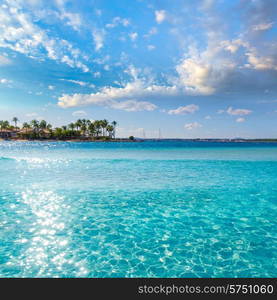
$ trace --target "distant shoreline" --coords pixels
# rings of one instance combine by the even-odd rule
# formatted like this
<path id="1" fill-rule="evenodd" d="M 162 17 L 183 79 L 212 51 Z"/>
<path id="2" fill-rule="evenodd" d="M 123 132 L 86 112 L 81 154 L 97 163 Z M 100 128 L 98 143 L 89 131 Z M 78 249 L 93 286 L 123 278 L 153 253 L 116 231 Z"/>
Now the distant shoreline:
<path id="1" fill-rule="evenodd" d="M 75 143 L 84 142 L 94 142 L 98 143 L 105 142 L 142 142 L 142 140 L 137 140 L 135 139 L 133 140 L 125 138 L 119 139 L 110 139 L 106 140 L 102 139 L 95 140 L 85 139 L 69 139 L 65 140 L 57 139 L 24 139 L 8 138 L 6 139 L 0 138 L 0 141 L 4 141 L 23 142 L 77 142 Z"/>
<path id="2" fill-rule="evenodd" d="M 8 138 L 6 139 L 0 138 L 0 141 L 4 141 L 27 142 L 70 142 L 74 143 L 74 142 L 78 143 L 83 142 L 94 142 L 98 143 L 107 142 L 132 142 L 130 143 L 137 142 L 153 141 L 155 142 L 168 141 L 172 141 L 199 142 L 207 142 L 230 143 L 246 143 L 253 142 L 272 143 L 277 142 L 277 139 L 266 139 L 262 138 L 258 139 L 219 139 L 221 138 L 215 139 L 192 139 L 170 138 L 166 138 L 162 139 L 152 138 L 146 139 L 136 138 L 132 139 L 126 138 L 106 139 L 108 140 L 102 139 L 67 139 L 63 140 L 59 139 L 26 139 Z"/>

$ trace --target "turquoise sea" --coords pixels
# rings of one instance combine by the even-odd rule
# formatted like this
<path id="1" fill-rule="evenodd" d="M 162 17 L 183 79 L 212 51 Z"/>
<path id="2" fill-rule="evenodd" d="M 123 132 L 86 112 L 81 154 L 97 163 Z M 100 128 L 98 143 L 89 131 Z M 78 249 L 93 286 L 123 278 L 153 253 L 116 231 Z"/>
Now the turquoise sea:
<path id="1" fill-rule="evenodd" d="M 0 142 L 0 277 L 277 277 L 277 144 L 263 143 L 223 143 L 176 141 L 150 141 L 135 143 L 8 142 Z"/>

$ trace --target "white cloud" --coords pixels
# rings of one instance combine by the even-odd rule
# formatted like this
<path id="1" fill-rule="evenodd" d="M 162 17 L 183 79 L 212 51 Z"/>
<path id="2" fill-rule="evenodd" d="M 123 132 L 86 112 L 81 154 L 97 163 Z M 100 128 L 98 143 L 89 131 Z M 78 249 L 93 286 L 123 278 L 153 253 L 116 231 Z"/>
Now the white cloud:
<path id="1" fill-rule="evenodd" d="M 134 33 L 130 33 L 129 36 L 132 41 L 135 41 L 137 39 L 138 35 L 138 33 L 136 32 L 132 32 Z"/>
<path id="2" fill-rule="evenodd" d="M 245 122 L 245 118 L 241 117 L 239 118 L 238 119 L 237 117 L 236 122 L 240 123 Z"/>
<path id="3" fill-rule="evenodd" d="M 156 109 L 158 107 L 152 103 L 144 101 L 128 100 L 126 101 L 115 101 L 111 102 L 109 106 L 112 108 L 117 109 L 124 110 L 129 112 L 142 111 L 152 111 Z"/>
<path id="4" fill-rule="evenodd" d="M 12 83 L 12 81 L 5 78 L 1 78 L 3 79 L 0 79 L 0 83 L 3 84 L 7 84 Z"/>
<path id="5" fill-rule="evenodd" d="M 169 109 L 168 114 L 175 115 L 180 115 L 191 114 L 197 111 L 198 109 L 199 111 L 199 106 L 198 106 L 194 104 L 189 104 L 191 105 L 183 106 L 182 106 L 174 110 L 170 110 Z"/>
<path id="6" fill-rule="evenodd" d="M 160 24 L 166 19 L 166 11 L 164 10 L 159 10 L 155 11 L 155 18 L 157 23 Z"/>
<path id="7" fill-rule="evenodd" d="M 247 115 L 252 113 L 252 111 L 247 109 L 234 109 L 231 107 L 229 107 L 226 112 L 230 115 L 235 116 L 240 116 Z"/>
<path id="8" fill-rule="evenodd" d="M 67 12 L 63 10 L 60 16 L 59 16 L 61 20 L 67 20 L 65 24 L 73 28 L 74 30 L 79 31 L 82 23 L 80 15 L 76 13 L 73 13 Z"/>
<path id="9" fill-rule="evenodd" d="M 105 35 L 106 33 L 104 29 L 97 29 L 93 30 L 93 33 L 92 33 L 95 45 L 95 50 L 98 51 L 104 46 Z"/>
<path id="10" fill-rule="evenodd" d="M 0 56 L 0 65 L 8 65 L 12 63 L 10 59 L 5 56 L 1 55 Z"/>
<path id="11" fill-rule="evenodd" d="M 166 95 L 176 95 L 178 89 L 174 86 L 170 87 L 166 86 L 152 85 L 147 85 L 147 82 L 141 79 L 135 79 L 135 80 L 126 84 L 122 87 L 105 87 L 101 88 L 98 92 L 90 94 L 80 94 L 68 95 L 66 94 L 58 98 L 58 105 L 65 108 L 69 107 L 73 107 L 87 105 L 105 105 L 110 107 L 115 106 L 122 105 L 117 103 L 122 100 L 129 101 L 137 101 L 135 99 L 142 99 L 146 97 Z M 147 110 L 154 109 L 154 106 L 147 106 Z M 134 102 L 128 102 L 128 106 L 130 104 L 135 104 Z"/>
<path id="12" fill-rule="evenodd" d="M 33 21 L 33 17 L 31 15 L 32 10 L 27 10 L 22 6 L 26 3 L 13 1 L 9 3 L 9 7 L 0 6 L 0 17 L 1 21 L 0 32 L 0 47 L 7 48 L 26 55 L 31 58 L 40 60 L 46 57 L 52 60 L 65 63 L 71 67 L 81 68 L 84 72 L 88 71 L 88 67 L 83 64 L 79 59 L 81 55 L 80 51 L 72 46 L 69 42 L 62 39 L 49 37 L 49 32 L 41 28 Z"/>
<path id="13" fill-rule="evenodd" d="M 76 111 L 72 113 L 72 116 L 77 117 L 82 117 L 87 116 L 87 113 L 85 111 L 81 110 L 77 111 Z"/>
<path id="14" fill-rule="evenodd" d="M 50 90 L 54 90 L 55 86 L 51 85 L 49 85 L 48 88 Z"/>
<path id="15" fill-rule="evenodd" d="M 188 123 L 184 125 L 184 128 L 188 130 L 192 130 L 194 129 L 201 128 L 202 126 L 200 123 L 196 122 L 191 122 L 193 123 Z"/>
<path id="16" fill-rule="evenodd" d="M 262 31 L 270 29 L 273 27 L 274 22 L 270 22 L 272 23 L 263 23 L 256 25 L 253 26 L 253 30 L 256 31 Z"/>
<path id="17" fill-rule="evenodd" d="M 67 79 L 59 79 L 59 80 L 68 82 L 76 84 L 82 86 L 82 87 L 87 86 L 94 87 L 94 85 L 87 82 L 77 80 Z"/>
<path id="18" fill-rule="evenodd" d="M 126 27 L 130 25 L 130 20 L 126 18 L 114 17 L 116 18 L 113 18 L 112 22 L 108 24 L 106 24 L 106 27 L 109 28 L 114 28 L 118 26 L 119 25 L 124 25 L 122 26 Z"/>
<path id="19" fill-rule="evenodd" d="M 110 70 L 110 66 L 106 64 L 106 66 L 105 64 L 103 68 L 105 71 L 109 71 Z"/>
<path id="20" fill-rule="evenodd" d="M 219 74 L 221 73 L 213 69 L 212 65 L 206 63 L 202 63 L 191 58 L 190 59 L 186 59 L 181 62 L 176 68 L 179 75 L 179 79 L 181 84 L 187 88 L 191 93 L 208 95 L 215 93 L 215 88 L 213 85 L 212 78 L 216 75 L 217 78 L 223 75 Z"/>
<path id="21" fill-rule="evenodd" d="M 221 47 L 226 50 L 232 53 L 233 54 L 241 47 L 249 47 L 248 43 L 244 41 L 241 39 L 235 39 L 237 40 L 228 41 L 230 40 L 225 40 L 220 42 L 220 47 Z"/>
<path id="22" fill-rule="evenodd" d="M 59 99 L 58 105 L 65 108 L 68 107 L 73 107 L 83 105 L 94 105 L 108 107 L 115 109 L 124 110 L 129 112 L 140 111 L 145 111 L 143 110 L 149 111 L 156 110 L 157 106 L 149 102 L 145 101 L 141 101 L 131 100 L 121 101 L 105 97 L 106 96 L 101 95 L 97 97 L 95 94 L 75 94 L 71 95 L 63 94 Z"/>
<path id="23" fill-rule="evenodd" d="M 101 73 L 98 71 L 99 72 L 94 72 L 93 75 L 95 78 L 100 78 L 101 77 Z"/>
<path id="24" fill-rule="evenodd" d="M 250 51 L 246 53 L 247 58 L 248 56 L 249 67 L 251 67 L 257 70 L 268 70 L 272 69 L 273 70 L 277 70 L 277 62 L 276 57 L 272 56 L 260 56 L 258 55 L 256 50 L 252 49 Z"/>
<path id="25" fill-rule="evenodd" d="M 156 47 L 153 45 L 148 45 L 147 48 L 150 52 L 151 51 L 155 49 Z"/>
<path id="26" fill-rule="evenodd" d="M 110 86 L 101 88 L 98 92 L 87 94 L 72 94 L 74 95 L 64 94 L 58 98 L 58 105 L 64 108 L 91 105 L 96 105 L 129 111 L 153 110 L 157 108 L 153 103 L 143 100 L 147 97 L 165 95 L 172 95 L 176 93 L 176 87 L 169 87 L 156 85 L 152 84 L 150 87 L 148 84 L 149 80 L 142 78 L 138 78 L 140 71 L 131 66 L 126 72 L 133 78 L 133 81 L 125 84 L 121 87 L 112 87 Z"/>

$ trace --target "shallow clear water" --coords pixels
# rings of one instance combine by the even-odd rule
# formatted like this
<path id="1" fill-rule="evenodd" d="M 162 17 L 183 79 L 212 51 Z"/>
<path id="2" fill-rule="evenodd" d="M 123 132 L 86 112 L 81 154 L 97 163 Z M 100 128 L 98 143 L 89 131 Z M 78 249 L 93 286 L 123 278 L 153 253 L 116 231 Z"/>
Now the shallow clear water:
<path id="1" fill-rule="evenodd" d="M 168 141 L 164 142 L 124 143 L 96 143 L 0 142 L 0 277 L 277 277 L 276 225 L 277 181 L 277 144 L 241 143 L 212 143 Z"/>

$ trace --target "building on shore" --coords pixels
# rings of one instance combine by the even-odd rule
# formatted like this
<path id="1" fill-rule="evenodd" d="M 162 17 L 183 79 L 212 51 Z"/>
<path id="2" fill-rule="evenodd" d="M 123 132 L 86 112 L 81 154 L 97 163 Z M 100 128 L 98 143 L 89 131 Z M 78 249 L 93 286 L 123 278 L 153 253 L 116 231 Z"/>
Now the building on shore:
<path id="1" fill-rule="evenodd" d="M 3 139 L 9 138 L 16 137 L 18 133 L 18 130 L 16 130 L 2 129 L 4 130 L 0 130 L 0 138 L 5 138 Z"/>

